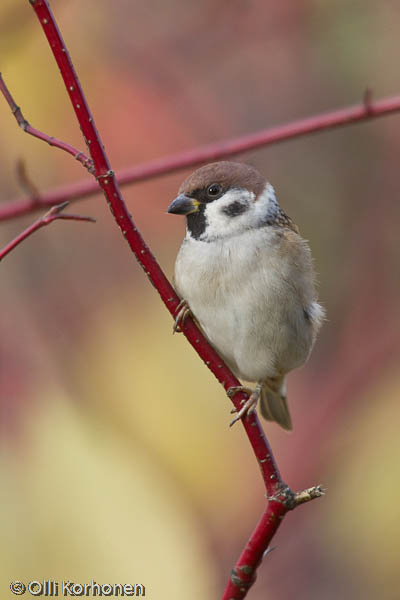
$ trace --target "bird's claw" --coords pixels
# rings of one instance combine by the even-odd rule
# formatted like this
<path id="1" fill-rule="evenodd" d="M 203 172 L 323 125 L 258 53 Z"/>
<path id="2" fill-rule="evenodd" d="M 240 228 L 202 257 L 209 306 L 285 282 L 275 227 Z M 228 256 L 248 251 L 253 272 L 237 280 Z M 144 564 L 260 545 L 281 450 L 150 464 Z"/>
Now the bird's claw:
<path id="1" fill-rule="evenodd" d="M 186 319 L 191 313 L 188 303 L 183 298 L 178 305 L 175 320 L 173 327 L 173 335 L 177 332 L 182 332 L 181 326 L 185 325 L 184 324 Z"/>
<path id="2" fill-rule="evenodd" d="M 232 398 L 236 393 L 241 392 L 247 393 L 250 397 L 253 393 L 252 389 L 245 386 L 233 386 L 229 388 L 226 392 L 229 398 L 232 399 Z"/>
<path id="3" fill-rule="evenodd" d="M 235 406 L 231 411 L 231 414 L 237 413 L 235 417 L 231 422 L 229 426 L 231 427 L 246 414 L 251 415 L 256 409 L 258 401 L 260 394 L 260 388 L 257 386 L 255 390 L 249 388 L 244 386 L 236 386 L 228 389 L 227 392 L 228 397 L 231 398 L 238 392 L 243 392 L 248 394 L 249 398 L 246 400 L 243 399 L 240 403 L 244 405 L 238 410 Z"/>

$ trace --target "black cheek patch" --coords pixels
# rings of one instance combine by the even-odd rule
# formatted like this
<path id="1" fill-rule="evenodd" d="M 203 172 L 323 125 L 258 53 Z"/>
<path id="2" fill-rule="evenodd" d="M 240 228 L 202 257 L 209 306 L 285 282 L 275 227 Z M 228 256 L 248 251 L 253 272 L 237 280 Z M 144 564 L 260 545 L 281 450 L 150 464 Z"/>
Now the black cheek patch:
<path id="1" fill-rule="evenodd" d="M 192 213 L 187 216 L 187 228 L 191 235 L 194 239 L 198 240 L 205 231 L 207 224 L 205 213 L 205 204 L 200 204 L 198 211 Z"/>
<path id="2" fill-rule="evenodd" d="M 247 205 L 242 203 L 238 201 L 234 201 L 226 207 L 222 209 L 223 213 L 230 217 L 235 217 L 240 215 L 247 211 Z"/>

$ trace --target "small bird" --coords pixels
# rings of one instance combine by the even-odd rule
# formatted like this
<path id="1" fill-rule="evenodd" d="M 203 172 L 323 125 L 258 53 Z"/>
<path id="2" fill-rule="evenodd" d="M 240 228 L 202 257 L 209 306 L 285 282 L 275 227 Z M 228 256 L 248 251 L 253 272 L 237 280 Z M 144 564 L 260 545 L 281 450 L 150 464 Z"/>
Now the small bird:
<path id="1" fill-rule="evenodd" d="M 186 234 L 175 263 L 174 282 L 178 294 L 182 300 L 174 329 L 181 325 L 188 314 L 192 314 L 204 332 L 208 340 L 239 379 L 257 384 L 254 390 L 244 386 L 230 388 L 227 393 L 231 397 L 238 391 L 246 391 L 249 395 L 231 425 L 246 414 L 255 411 L 259 399 L 261 413 L 267 420 L 274 421 L 287 430 L 293 429 L 286 398 L 286 374 L 293 369 L 302 366 L 308 359 L 324 317 L 324 311 L 317 301 L 314 273 L 310 249 L 307 242 L 299 234 L 298 228 L 279 206 L 272 186 L 254 167 L 241 163 L 223 161 L 205 165 L 194 172 L 181 185 L 178 196 L 170 205 L 167 212 L 186 216 Z"/>

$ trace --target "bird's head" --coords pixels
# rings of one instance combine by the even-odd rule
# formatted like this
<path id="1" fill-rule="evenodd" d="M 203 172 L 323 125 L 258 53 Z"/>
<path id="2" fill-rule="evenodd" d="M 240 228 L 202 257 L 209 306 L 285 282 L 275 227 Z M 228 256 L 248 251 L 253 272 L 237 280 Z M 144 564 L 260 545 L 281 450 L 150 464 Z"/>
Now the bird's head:
<path id="1" fill-rule="evenodd" d="M 240 234 L 247 230 L 265 225 L 274 221 L 281 212 L 275 196 L 273 188 L 256 169 L 246 164 L 224 161 L 205 165 L 194 172 L 184 181 L 179 190 L 179 196 L 169 205 L 168 213 L 183 215 L 187 216 L 187 236 L 205 242 Z"/>

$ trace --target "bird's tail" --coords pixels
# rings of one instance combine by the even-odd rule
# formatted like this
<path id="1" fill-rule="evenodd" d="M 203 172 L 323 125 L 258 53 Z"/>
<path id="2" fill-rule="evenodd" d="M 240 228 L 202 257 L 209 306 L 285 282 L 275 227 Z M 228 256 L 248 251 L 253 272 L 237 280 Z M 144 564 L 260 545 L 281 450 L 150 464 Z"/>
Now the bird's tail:
<path id="1" fill-rule="evenodd" d="M 292 422 L 286 399 L 286 384 L 284 376 L 277 378 L 266 380 L 262 388 L 261 392 L 260 407 L 261 413 L 266 420 L 274 421 L 287 430 L 292 430 Z"/>

